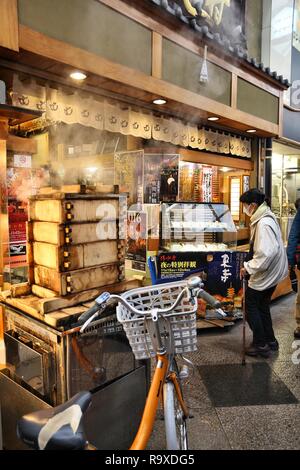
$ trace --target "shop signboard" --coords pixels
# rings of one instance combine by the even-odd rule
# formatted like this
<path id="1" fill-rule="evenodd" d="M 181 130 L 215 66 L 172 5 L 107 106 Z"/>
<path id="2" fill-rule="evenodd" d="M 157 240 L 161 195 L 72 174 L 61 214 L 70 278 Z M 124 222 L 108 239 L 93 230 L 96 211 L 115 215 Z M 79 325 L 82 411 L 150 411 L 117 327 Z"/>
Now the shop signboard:
<path id="1" fill-rule="evenodd" d="M 190 252 L 167 252 L 159 254 L 157 258 L 157 262 L 158 278 L 163 280 L 170 279 L 170 281 L 181 280 L 186 277 L 193 275 L 200 275 L 207 278 L 207 253 L 197 253 L 197 254 Z"/>
<path id="2" fill-rule="evenodd" d="M 31 168 L 31 155 L 23 155 L 15 154 L 13 158 L 13 163 L 14 167 L 27 168 Z"/>
<path id="3" fill-rule="evenodd" d="M 205 24 L 217 31 L 229 40 L 234 41 L 234 44 L 241 46 L 246 47 L 246 38 L 244 33 L 245 29 L 245 0 L 204 0 L 200 1 L 190 0 L 174 0 L 180 6 L 184 5 L 184 13 L 189 17 L 194 17 L 199 25 Z"/>
<path id="4" fill-rule="evenodd" d="M 224 298 L 233 297 L 239 294 L 242 287 L 242 283 L 240 279 L 240 271 L 246 256 L 245 252 L 237 252 L 216 252 L 212 253 L 208 263 L 208 274 L 206 283 L 206 287 L 211 294 L 220 296 Z"/>
<path id="5" fill-rule="evenodd" d="M 230 251 L 215 252 L 182 252 L 174 253 L 170 252 L 160 253 L 157 258 L 157 267 L 158 277 L 165 281 L 169 280 L 172 281 L 185 279 L 191 276 L 198 275 L 202 277 L 206 290 L 221 301 L 237 309 L 241 309 L 242 289 L 242 283 L 240 279 L 240 271 L 246 256 L 246 252 Z"/>

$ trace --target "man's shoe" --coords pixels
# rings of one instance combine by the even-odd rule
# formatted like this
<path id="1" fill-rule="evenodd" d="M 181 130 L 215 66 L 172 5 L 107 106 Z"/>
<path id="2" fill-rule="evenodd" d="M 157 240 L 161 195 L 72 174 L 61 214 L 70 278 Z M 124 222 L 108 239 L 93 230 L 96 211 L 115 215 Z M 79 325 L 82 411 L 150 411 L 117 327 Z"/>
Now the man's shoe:
<path id="1" fill-rule="evenodd" d="M 268 345 L 272 351 L 278 351 L 279 349 L 279 344 L 277 340 L 275 338 L 275 341 L 269 342 L 268 341 Z"/>
<path id="2" fill-rule="evenodd" d="M 296 338 L 300 338 L 300 329 L 298 326 L 294 332 L 294 337 Z"/>
<path id="3" fill-rule="evenodd" d="M 271 350 L 268 344 L 267 344 L 264 346 L 252 345 L 245 350 L 245 354 L 252 357 L 261 356 L 266 358 L 269 357 L 270 353 L 270 349 Z"/>

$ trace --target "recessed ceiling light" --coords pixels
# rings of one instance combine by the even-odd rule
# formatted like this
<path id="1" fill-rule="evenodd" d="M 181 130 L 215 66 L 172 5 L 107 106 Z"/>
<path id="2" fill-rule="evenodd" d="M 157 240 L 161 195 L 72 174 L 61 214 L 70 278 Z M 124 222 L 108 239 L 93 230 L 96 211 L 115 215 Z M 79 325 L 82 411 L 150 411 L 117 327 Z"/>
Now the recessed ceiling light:
<path id="1" fill-rule="evenodd" d="M 207 119 L 210 121 L 217 121 L 221 118 L 214 116 L 210 117 Z"/>
<path id="2" fill-rule="evenodd" d="M 70 74 L 70 77 L 75 80 L 83 80 L 87 78 L 87 75 L 84 73 L 79 71 L 75 71 Z"/>
<path id="3" fill-rule="evenodd" d="M 220 168 L 220 171 L 224 172 L 228 172 L 232 170 L 231 169 L 227 167 L 224 167 Z"/>
<path id="4" fill-rule="evenodd" d="M 153 99 L 153 104 L 160 105 L 166 104 L 168 102 L 164 99 L 155 99 L 154 101 Z"/>
<path id="5" fill-rule="evenodd" d="M 256 129 L 249 129 L 245 132 L 250 133 L 256 133 L 257 132 Z"/>

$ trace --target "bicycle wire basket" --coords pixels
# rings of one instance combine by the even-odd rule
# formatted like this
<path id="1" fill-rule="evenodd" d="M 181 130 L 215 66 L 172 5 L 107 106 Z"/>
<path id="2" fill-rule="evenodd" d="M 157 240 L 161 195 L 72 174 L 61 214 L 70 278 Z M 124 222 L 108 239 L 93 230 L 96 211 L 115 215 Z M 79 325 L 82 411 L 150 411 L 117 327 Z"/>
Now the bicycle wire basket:
<path id="1" fill-rule="evenodd" d="M 152 343 L 152 336 L 150 330 L 152 320 L 150 310 L 156 308 L 164 309 L 170 307 L 175 301 L 179 294 L 186 285 L 185 280 L 180 282 L 164 284 L 134 289 L 122 294 L 122 297 L 138 310 L 142 312 L 149 312 L 149 315 L 145 315 L 139 316 L 126 308 L 123 304 L 119 303 L 117 307 L 117 319 L 123 326 L 133 352 L 137 360 L 146 359 L 155 355 L 155 348 Z M 171 314 L 164 314 L 163 318 L 169 322 L 169 329 L 174 347 L 174 352 L 177 354 L 192 352 L 197 350 L 197 336 L 196 323 L 197 301 L 193 304 L 185 295 L 180 303 Z"/>

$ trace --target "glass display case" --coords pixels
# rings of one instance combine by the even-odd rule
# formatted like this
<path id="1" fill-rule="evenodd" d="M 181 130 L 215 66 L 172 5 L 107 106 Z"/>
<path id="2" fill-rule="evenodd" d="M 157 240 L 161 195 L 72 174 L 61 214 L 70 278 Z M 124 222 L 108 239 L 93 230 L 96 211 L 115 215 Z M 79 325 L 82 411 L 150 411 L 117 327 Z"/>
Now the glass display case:
<path id="1" fill-rule="evenodd" d="M 172 252 L 201 252 L 228 251 L 235 250 L 237 245 L 237 230 L 228 206 L 222 203 L 168 202 L 170 203 L 161 203 L 160 244 L 160 250 Z"/>

